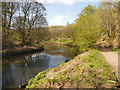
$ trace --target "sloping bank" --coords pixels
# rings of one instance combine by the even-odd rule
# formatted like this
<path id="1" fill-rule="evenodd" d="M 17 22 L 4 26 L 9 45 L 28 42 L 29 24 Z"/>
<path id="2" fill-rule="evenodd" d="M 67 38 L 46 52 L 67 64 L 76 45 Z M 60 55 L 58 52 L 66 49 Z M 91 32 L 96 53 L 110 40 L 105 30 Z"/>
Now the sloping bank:
<path id="1" fill-rule="evenodd" d="M 39 45 L 41 46 L 28 46 L 20 47 L 16 47 L 8 49 L 2 51 L 2 57 L 7 57 L 17 55 L 29 53 L 40 51 L 43 51 L 44 49 L 43 45 Z"/>
<path id="2" fill-rule="evenodd" d="M 89 51 L 79 55 L 72 60 L 69 61 L 65 63 L 62 63 L 61 65 L 54 68 L 49 69 L 45 71 L 39 73 L 33 78 L 29 81 L 27 86 L 25 87 L 28 88 L 111 88 L 116 86 L 117 84 L 117 79 L 115 73 L 111 67 L 108 64 L 105 60 L 101 53 L 97 50 L 91 50 Z"/>

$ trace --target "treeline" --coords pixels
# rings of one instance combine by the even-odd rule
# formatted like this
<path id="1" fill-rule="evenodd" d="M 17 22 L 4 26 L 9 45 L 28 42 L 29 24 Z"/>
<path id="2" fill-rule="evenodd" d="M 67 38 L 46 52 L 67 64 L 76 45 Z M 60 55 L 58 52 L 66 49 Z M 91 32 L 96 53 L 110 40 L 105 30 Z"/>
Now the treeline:
<path id="1" fill-rule="evenodd" d="M 100 43 L 101 44 L 101 40 L 103 42 L 102 44 L 106 44 L 104 45 L 107 46 L 120 47 L 118 42 L 119 32 L 119 26 L 118 28 L 119 22 L 118 22 L 120 19 L 119 17 L 120 13 L 120 1 L 119 3 L 115 2 L 117 3 L 109 2 L 103 2 L 105 3 L 101 3 L 96 9 L 94 6 L 88 5 L 88 7 L 85 7 L 79 15 L 79 17 L 80 18 L 76 19 L 75 23 L 76 23 L 73 29 L 74 29 L 74 40 L 75 38 L 74 45 L 76 45 L 79 49 L 81 51 L 88 50 L 90 48 L 94 48 L 96 45 L 96 43 Z"/>
<path id="2" fill-rule="evenodd" d="M 79 51 L 84 51 L 89 49 L 90 48 L 96 48 L 96 45 L 119 48 L 120 46 L 119 41 L 118 43 L 119 33 L 119 25 L 120 17 L 119 19 L 120 11 L 120 2 L 108 2 L 100 3 L 98 7 L 96 8 L 95 6 L 89 5 L 83 9 L 79 15 L 79 19 L 78 17 L 72 24 L 67 23 L 67 25 L 65 26 L 54 26 L 48 27 L 48 25 L 45 17 L 46 15 L 45 11 L 46 11 L 45 7 L 40 3 L 34 2 L 18 2 L 20 3 L 14 2 L 2 2 L 2 30 L 3 48 L 12 45 L 16 44 L 21 46 L 28 45 L 38 44 L 43 41 L 64 42 L 72 44 L 70 46 L 76 47 Z"/>
<path id="3" fill-rule="evenodd" d="M 46 39 L 45 34 L 47 34 L 48 26 L 45 16 L 46 16 L 46 12 L 45 14 L 46 9 L 41 3 L 33 2 L 2 2 L 2 34 L 3 48 L 5 48 L 11 45 L 17 44 L 21 46 L 28 45 L 30 45 L 36 42 L 39 43 L 41 40 Z M 44 33 L 44 35 L 42 34 Z"/>
<path id="4" fill-rule="evenodd" d="M 74 25 L 72 24 L 67 23 L 67 25 L 65 26 L 53 26 L 49 27 L 49 30 L 50 36 L 49 36 L 51 41 L 64 41 L 68 39 L 72 39 L 73 35 L 73 32 L 72 32 Z"/>
<path id="5" fill-rule="evenodd" d="M 80 51 L 84 51 L 87 50 L 91 48 L 95 48 L 99 46 L 102 47 L 110 47 L 119 48 L 120 46 L 119 41 L 118 43 L 119 33 L 119 25 L 120 17 L 119 19 L 120 11 L 120 2 L 103 2 L 105 3 L 100 3 L 98 7 L 96 8 L 95 6 L 89 5 L 83 9 L 79 15 L 79 19 L 78 17 L 72 24 L 68 24 L 65 26 L 53 26 L 49 28 L 51 33 L 51 39 L 54 41 L 64 41 L 70 39 L 71 39 L 70 45 L 72 42 L 72 46 L 77 48 L 79 52 Z"/>

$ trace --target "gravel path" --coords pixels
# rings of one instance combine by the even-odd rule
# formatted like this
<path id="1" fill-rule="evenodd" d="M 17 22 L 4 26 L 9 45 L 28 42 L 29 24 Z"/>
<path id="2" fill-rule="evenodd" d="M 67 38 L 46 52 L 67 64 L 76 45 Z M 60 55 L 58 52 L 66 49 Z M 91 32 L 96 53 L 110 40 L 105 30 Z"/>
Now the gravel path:
<path id="1" fill-rule="evenodd" d="M 117 54 L 107 49 L 101 49 L 101 52 L 104 56 L 107 62 L 113 67 L 116 72 L 116 75 L 119 80 L 120 83 L 120 55 Z M 118 73 L 119 73 L 119 74 L 118 75 Z"/>

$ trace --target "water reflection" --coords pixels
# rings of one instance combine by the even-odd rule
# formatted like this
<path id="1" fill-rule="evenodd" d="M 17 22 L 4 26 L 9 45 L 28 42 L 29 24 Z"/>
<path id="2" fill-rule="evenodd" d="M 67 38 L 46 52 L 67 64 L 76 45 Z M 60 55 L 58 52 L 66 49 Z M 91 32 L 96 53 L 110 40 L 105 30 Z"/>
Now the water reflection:
<path id="1" fill-rule="evenodd" d="M 60 63 L 64 63 L 65 61 L 66 60 L 71 58 L 76 54 L 72 52 L 76 52 L 75 51 L 67 47 L 56 46 L 52 46 L 48 47 L 48 45 L 46 46 L 44 51 L 40 53 L 35 53 L 31 55 L 26 55 L 22 56 L 22 55 L 20 56 L 7 59 L 4 59 L 2 63 L 3 63 L 2 66 L 3 70 L 2 72 L 3 78 L 2 83 L 3 81 L 2 86 L 4 88 L 13 88 L 18 86 L 26 82 L 30 79 L 34 77 L 38 72 L 43 71 L 50 68 L 58 66 Z"/>
<path id="2" fill-rule="evenodd" d="M 64 54 L 65 50 L 66 49 L 63 49 L 59 50 L 54 50 L 49 52 L 63 52 Z"/>

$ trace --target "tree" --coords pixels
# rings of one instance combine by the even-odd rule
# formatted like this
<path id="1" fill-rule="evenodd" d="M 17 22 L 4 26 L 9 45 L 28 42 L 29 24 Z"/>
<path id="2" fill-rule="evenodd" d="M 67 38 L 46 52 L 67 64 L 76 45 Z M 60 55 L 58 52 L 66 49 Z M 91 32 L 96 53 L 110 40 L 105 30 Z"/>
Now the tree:
<path id="1" fill-rule="evenodd" d="M 17 30 L 19 30 L 21 33 L 22 46 L 27 42 L 31 42 L 32 40 L 32 30 L 36 30 L 34 29 L 39 28 L 47 26 L 47 22 L 45 16 L 44 18 L 45 14 L 44 11 L 46 11 L 45 7 L 40 3 L 34 2 L 20 2 L 19 4 L 19 8 L 18 13 L 20 14 L 16 17 L 15 21 L 12 26 Z"/>
<path id="2" fill-rule="evenodd" d="M 10 27 L 11 29 L 12 19 L 14 15 L 17 10 L 17 3 L 13 2 L 2 2 L 2 27 L 3 31 L 2 29 L 3 33 L 3 41 L 8 38 Z"/>
<path id="3" fill-rule="evenodd" d="M 114 8 L 112 7 L 114 7 L 112 2 L 104 2 L 103 4 L 102 2 L 99 8 L 100 8 L 100 13 L 101 11 L 100 15 L 102 22 L 101 24 L 105 33 L 107 33 L 109 38 L 111 37 L 111 36 L 114 32 L 116 24 L 115 23 L 116 21 L 114 16 L 115 14 L 114 12 Z"/>
<path id="4" fill-rule="evenodd" d="M 75 22 L 76 24 L 74 28 L 74 39 L 75 37 L 74 46 L 75 44 L 78 48 L 79 46 L 79 51 L 84 51 L 89 49 L 90 48 L 94 47 L 94 45 L 99 37 L 99 33 L 100 29 L 99 25 L 100 23 L 100 19 L 96 17 L 98 16 L 95 12 L 95 7 L 94 7 L 90 5 L 87 6 L 89 7 L 85 7 L 83 11 L 80 13 L 79 17 Z"/>

